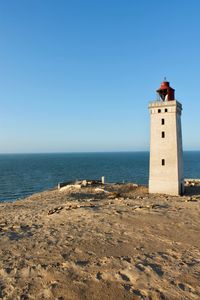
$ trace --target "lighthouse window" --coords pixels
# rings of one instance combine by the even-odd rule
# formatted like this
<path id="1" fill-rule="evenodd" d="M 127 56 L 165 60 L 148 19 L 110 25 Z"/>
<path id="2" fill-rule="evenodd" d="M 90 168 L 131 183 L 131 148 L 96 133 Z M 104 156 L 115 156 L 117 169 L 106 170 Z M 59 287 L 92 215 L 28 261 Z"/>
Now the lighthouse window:
<path id="1" fill-rule="evenodd" d="M 165 124 L 165 120 L 163 119 L 161 119 L 161 125 L 164 125 Z"/>
<path id="2" fill-rule="evenodd" d="M 161 113 L 161 109 L 158 109 L 158 113 Z"/>
<path id="3" fill-rule="evenodd" d="M 165 138 L 165 133 L 166 132 L 162 131 L 162 138 Z"/>
<path id="4" fill-rule="evenodd" d="M 165 159 L 162 159 L 161 163 L 163 167 L 165 164 Z"/>

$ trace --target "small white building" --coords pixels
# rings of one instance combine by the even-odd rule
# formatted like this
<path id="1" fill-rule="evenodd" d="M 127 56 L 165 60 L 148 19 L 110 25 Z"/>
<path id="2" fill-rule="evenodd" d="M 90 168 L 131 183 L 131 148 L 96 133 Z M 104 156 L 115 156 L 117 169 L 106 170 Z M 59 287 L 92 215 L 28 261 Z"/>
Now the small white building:
<path id="1" fill-rule="evenodd" d="M 174 98 L 174 90 L 167 81 L 163 81 L 160 87 L 157 91 L 159 100 L 155 101 L 149 103 L 150 121 L 150 159 L 149 182 L 149 193 L 160 193 L 172 195 L 180 195 L 184 193 L 183 163 L 182 139 L 181 124 L 181 117 L 182 105 Z"/>

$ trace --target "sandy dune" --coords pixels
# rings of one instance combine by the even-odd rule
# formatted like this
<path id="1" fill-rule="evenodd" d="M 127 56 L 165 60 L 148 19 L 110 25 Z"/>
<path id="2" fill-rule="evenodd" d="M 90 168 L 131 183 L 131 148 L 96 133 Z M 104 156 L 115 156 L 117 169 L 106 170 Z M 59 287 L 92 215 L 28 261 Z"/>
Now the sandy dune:
<path id="1" fill-rule="evenodd" d="M 187 189 L 188 196 L 176 197 L 160 195 L 148 195 L 146 187 L 134 187 L 130 185 L 106 185 L 105 189 L 108 193 L 94 187 L 87 187 L 77 190 L 71 189 L 62 191 L 57 190 L 36 194 L 24 200 L 20 200 L 13 203 L 0 203 L 0 299 L 57 299 L 61 300 L 98 299 L 109 300 L 116 299 L 200 299 L 200 187 Z"/>

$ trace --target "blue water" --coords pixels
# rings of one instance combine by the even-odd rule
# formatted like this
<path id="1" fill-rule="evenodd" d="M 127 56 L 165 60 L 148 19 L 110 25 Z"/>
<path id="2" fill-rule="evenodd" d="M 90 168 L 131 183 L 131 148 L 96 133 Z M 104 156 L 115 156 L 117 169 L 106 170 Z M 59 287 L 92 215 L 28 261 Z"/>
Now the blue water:
<path id="1" fill-rule="evenodd" d="M 80 179 L 99 179 L 104 175 L 107 182 L 135 182 L 141 184 L 148 184 L 149 152 L 121 152 L 119 153 L 83 153 L 51 154 L 0 154 L 0 202 L 7 201 L 11 201 L 16 199 L 25 197 L 36 192 L 43 191 L 55 187 L 59 182 Z M 200 178 L 200 151 L 184 152 L 184 174 L 186 178 Z"/>

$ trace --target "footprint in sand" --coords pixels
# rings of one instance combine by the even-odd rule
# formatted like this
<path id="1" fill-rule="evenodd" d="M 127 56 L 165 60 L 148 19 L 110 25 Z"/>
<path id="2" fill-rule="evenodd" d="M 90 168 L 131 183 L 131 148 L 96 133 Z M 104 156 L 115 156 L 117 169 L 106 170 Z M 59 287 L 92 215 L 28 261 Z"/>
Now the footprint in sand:
<path id="1" fill-rule="evenodd" d="M 119 274 L 121 277 L 123 281 L 130 281 L 129 277 L 125 274 L 121 272 L 119 272 Z"/>
<path id="2" fill-rule="evenodd" d="M 163 271 L 161 266 L 160 265 L 155 263 L 151 263 L 141 262 L 142 263 L 138 263 L 135 265 L 137 269 L 138 269 L 143 272 L 148 273 L 152 271 L 153 271 L 160 277 L 162 277 L 164 275 L 164 271 Z"/>
<path id="3" fill-rule="evenodd" d="M 188 284 L 184 283 L 178 283 L 178 287 L 182 290 L 184 291 L 193 292 L 191 293 L 195 292 L 194 288 Z"/>
<path id="4" fill-rule="evenodd" d="M 103 279 L 102 274 L 103 276 L 102 272 L 99 271 L 96 275 L 96 279 L 101 280 Z"/>

